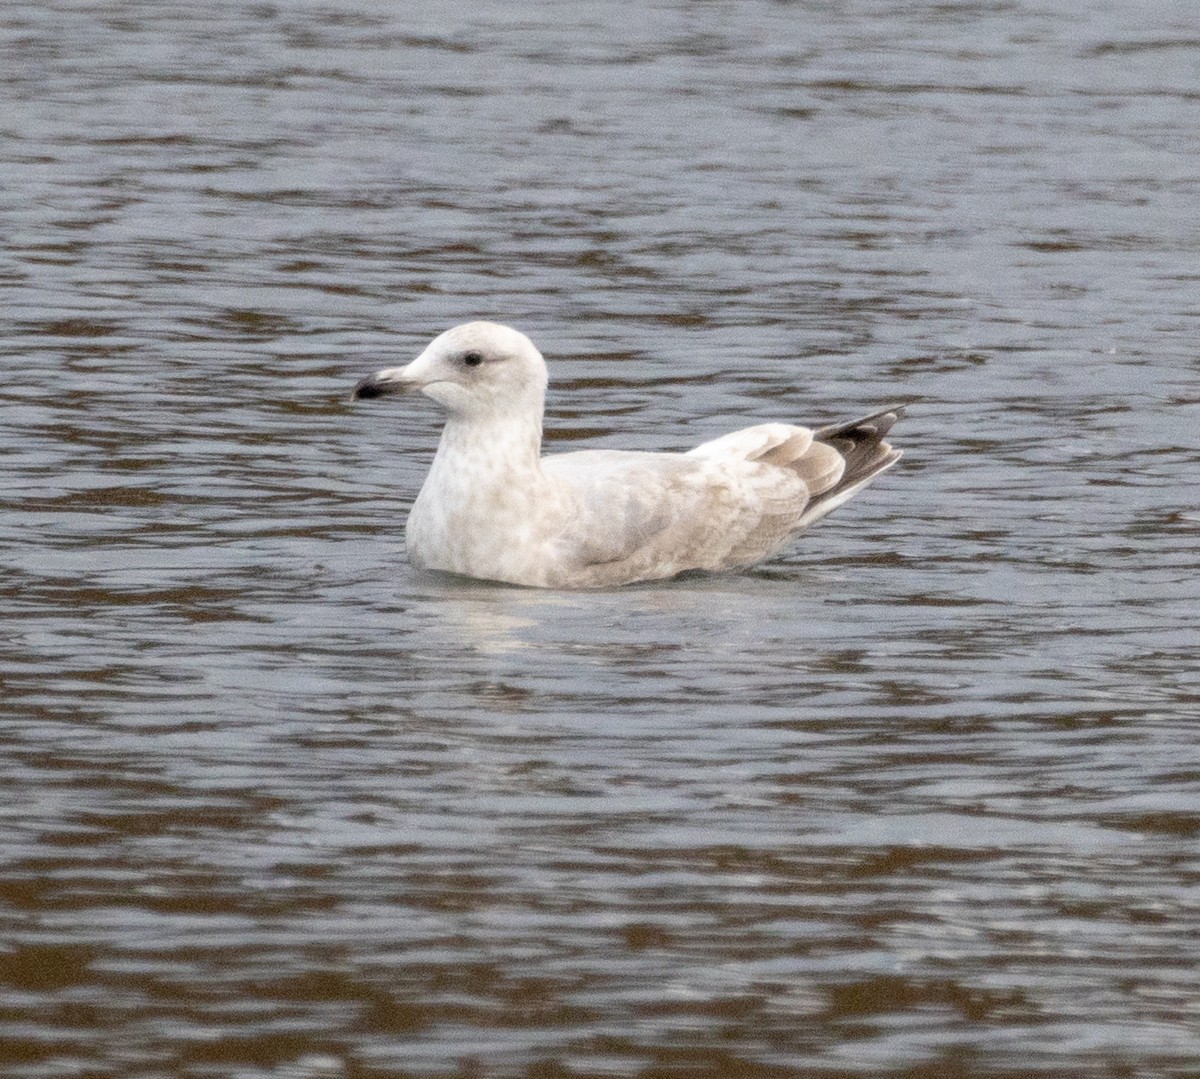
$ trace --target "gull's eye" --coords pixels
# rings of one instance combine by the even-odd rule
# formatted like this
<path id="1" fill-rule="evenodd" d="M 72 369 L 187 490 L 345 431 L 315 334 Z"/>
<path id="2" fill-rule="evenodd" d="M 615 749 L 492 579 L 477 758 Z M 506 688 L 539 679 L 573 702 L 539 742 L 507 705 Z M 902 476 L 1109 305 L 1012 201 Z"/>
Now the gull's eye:
<path id="1" fill-rule="evenodd" d="M 483 357 L 481 353 L 477 351 L 470 351 L 463 354 L 462 361 L 466 366 L 473 367 L 479 366 L 483 361 Z"/>

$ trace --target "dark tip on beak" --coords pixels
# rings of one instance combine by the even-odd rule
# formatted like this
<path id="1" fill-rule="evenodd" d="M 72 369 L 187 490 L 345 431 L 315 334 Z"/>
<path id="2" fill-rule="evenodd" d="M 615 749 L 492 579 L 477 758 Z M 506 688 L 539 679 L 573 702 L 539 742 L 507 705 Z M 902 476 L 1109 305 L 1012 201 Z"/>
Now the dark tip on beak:
<path id="1" fill-rule="evenodd" d="M 359 381 L 354 387 L 351 398 L 353 400 L 371 399 L 385 395 L 389 390 L 382 384 L 376 381 L 374 376 L 367 376 Z"/>

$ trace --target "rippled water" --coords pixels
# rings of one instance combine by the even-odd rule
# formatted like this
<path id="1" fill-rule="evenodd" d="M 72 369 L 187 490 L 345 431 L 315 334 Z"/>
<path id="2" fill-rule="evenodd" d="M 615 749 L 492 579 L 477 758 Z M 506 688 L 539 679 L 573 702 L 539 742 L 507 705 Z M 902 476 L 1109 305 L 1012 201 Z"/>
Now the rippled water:
<path id="1" fill-rule="evenodd" d="M 963 2 L 425 3 L 10 2 L 1 10 L 3 418 L 0 914 L 0 1054 L 5 1076 L 354 1077 L 1183 1076 L 1200 1069 L 1200 699 L 1197 556 L 1200 13 L 1189 3 Z M 577 595 L 476 585 L 413 574 L 402 555 L 401 524 L 436 444 L 437 414 L 416 402 L 350 406 L 355 378 L 411 357 L 434 332 L 471 317 L 498 317 L 531 332 L 553 364 L 548 436 L 574 445 L 681 449 L 756 417 L 827 423 L 897 399 L 915 403 L 896 435 L 906 460 L 780 559 L 752 573 Z"/>

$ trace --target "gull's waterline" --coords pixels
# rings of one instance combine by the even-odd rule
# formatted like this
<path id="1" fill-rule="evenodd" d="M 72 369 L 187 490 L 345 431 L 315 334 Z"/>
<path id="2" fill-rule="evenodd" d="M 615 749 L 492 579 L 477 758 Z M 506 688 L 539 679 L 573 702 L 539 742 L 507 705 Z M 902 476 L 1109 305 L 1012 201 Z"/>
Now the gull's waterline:
<path id="1" fill-rule="evenodd" d="M 410 561 L 418 567 L 522 585 L 567 588 L 603 587 L 666 578 L 690 570 L 723 571 L 748 568 L 778 552 L 803 530 L 840 505 L 901 457 L 883 438 L 903 410 L 897 406 L 845 424 L 814 430 L 782 423 L 766 423 L 739 430 L 681 454 L 596 450 L 540 456 L 547 371 L 542 355 L 525 335 L 499 323 L 471 322 L 441 333 L 409 366 L 382 370 L 356 384 L 354 399 L 418 390 L 443 405 L 448 416 L 431 469 L 409 514 L 405 539 Z"/>

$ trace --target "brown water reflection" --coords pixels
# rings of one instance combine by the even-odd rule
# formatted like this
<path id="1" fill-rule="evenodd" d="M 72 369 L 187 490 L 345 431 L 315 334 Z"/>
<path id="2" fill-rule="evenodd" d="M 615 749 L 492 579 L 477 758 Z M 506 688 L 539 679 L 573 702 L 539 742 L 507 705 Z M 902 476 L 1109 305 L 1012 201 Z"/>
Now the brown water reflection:
<path id="1" fill-rule="evenodd" d="M 406 5 L 32 4 L 18 0 L 0 14 L 10 155 L 0 198 L 4 319 L 0 733 L 0 1062 L 12 1077 L 113 1076 L 1186 1076 L 1197 1071 L 1199 755 L 1197 751 L 1195 265 L 1197 15 L 1177 5 L 1149 31 L 1142 6 L 831 4 L 645 5 Z M 576 446 L 686 447 L 752 417 L 824 421 L 900 397 L 914 399 L 901 466 L 782 559 L 753 573 L 580 595 L 507 589 L 413 574 L 400 552 L 400 525 L 435 445 L 432 409 L 353 410 L 345 400 L 356 376 L 407 357 L 438 329 L 476 315 L 510 319 L 534 335 L 553 362 L 549 438 Z"/>

